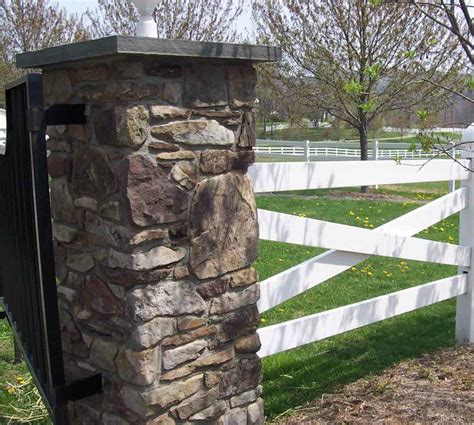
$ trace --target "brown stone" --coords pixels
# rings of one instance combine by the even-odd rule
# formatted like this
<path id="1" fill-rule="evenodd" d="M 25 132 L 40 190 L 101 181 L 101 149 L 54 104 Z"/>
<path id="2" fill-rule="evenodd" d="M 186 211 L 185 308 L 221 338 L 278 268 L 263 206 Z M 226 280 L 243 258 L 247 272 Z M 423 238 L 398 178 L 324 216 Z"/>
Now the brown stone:
<path id="1" fill-rule="evenodd" d="M 69 125 L 67 126 L 66 127 L 66 134 L 71 137 L 75 139 L 83 142 L 87 141 L 88 136 L 87 132 L 86 127 L 85 125 Z"/>
<path id="2" fill-rule="evenodd" d="M 232 170 L 241 170 L 246 171 L 249 165 L 255 162 L 255 155 L 253 151 L 243 151 L 235 152 L 227 150 L 205 150 L 200 157 L 200 167 L 202 172 L 210 174 L 220 174 Z"/>
<path id="3" fill-rule="evenodd" d="M 65 177 L 52 179 L 50 182 L 51 196 L 51 207 L 53 219 L 63 222 L 73 224 L 78 222 L 78 219 L 76 210 L 72 196 L 70 192 L 68 183 Z"/>
<path id="4" fill-rule="evenodd" d="M 256 332 L 255 334 L 243 336 L 237 339 L 234 344 L 236 352 L 241 353 L 255 353 L 260 350 L 261 346 L 259 335 Z"/>
<path id="5" fill-rule="evenodd" d="M 158 269 L 147 271 L 135 271 L 123 269 L 112 269 L 105 266 L 101 266 L 108 278 L 109 282 L 124 287 L 132 287 L 137 285 L 150 284 L 155 284 L 163 280 L 171 273 L 171 269 Z"/>
<path id="6" fill-rule="evenodd" d="M 85 306 L 90 309 L 106 315 L 124 315 L 124 307 L 120 300 L 116 298 L 109 286 L 95 275 L 89 275 L 86 279 L 82 294 Z"/>
<path id="7" fill-rule="evenodd" d="M 147 392 L 143 394 L 143 399 L 146 405 L 151 406 L 156 406 L 160 408 L 164 408 L 172 404 L 180 401 L 196 393 L 201 387 L 203 380 L 203 375 L 201 374 L 193 377 L 185 381 L 175 382 Z"/>
<path id="8" fill-rule="evenodd" d="M 261 365 L 261 361 L 256 354 L 254 356 L 239 359 L 236 367 L 227 371 L 223 372 L 220 384 L 221 393 L 221 397 L 228 397 L 256 387 L 260 384 L 262 378 Z"/>
<path id="9" fill-rule="evenodd" d="M 214 404 L 190 417 L 189 419 L 195 421 L 209 421 L 215 419 L 224 413 L 225 413 L 227 407 L 225 401 L 219 400 Z"/>
<path id="10" fill-rule="evenodd" d="M 247 424 L 250 425 L 264 425 L 265 420 L 264 411 L 263 401 L 260 397 L 256 402 L 248 406 L 248 411 Z"/>
<path id="11" fill-rule="evenodd" d="M 176 266 L 173 272 L 173 275 L 176 280 L 179 280 L 189 276 L 190 275 L 189 270 L 187 264 L 183 265 L 180 265 Z"/>
<path id="12" fill-rule="evenodd" d="M 220 125 L 217 121 L 213 120 L 199 119 L 194 120 L 178 121 L 153 127 L 151 130 L 152 135 L 157 138 L 166 142 L 179 143 L 191 145 L 219 145 L 226 146 L 234 144 L 234 136 L 233 132 Z"/>
<path id="13" fill-rule="evenodd" d="M 244 307 L 255 303 L 258 301 L 260 294 L 258 285 L 254 285 L 238 292 L 229 292 L 225 293 L 219 297 L 213 298 L 210 310 L 210 314 L 219 314 L 224 313 Z"/>
<path id="14" fill-rule="evenodd" d="M 207 341 L 203 340 L 197 340 L 190 343 L 176 348 L 170 349 L 164 351 L 162 357 L 162 362 L 164 370 L 169 370 L 174 368 L 180 364 L 188 361 L 193 360 L 199 357 L 201 352 L 207 347 Z"/>
<path id="15" fill-rule="evenodd" d="M 94 199 L 89 197 L 82 197 L 80 198 L 76 198 L 74 201 L 74 206 L 78 207 L 79 208 L 84 208 L 89 209 L 97 212 L 98 206 L 97 200 Z"/>
<path id="16" fill-rule="evenodd" d="M 200 338 L 215 334 L 217 332 L 217 328 L 213 325 L 209 326 L 204 326 L 196 329 L 190 332 L 176 335 L 170 336 L 166 338 L 162 341 L 162 345 L 172 345 L 177 346 L 188 343 L 197 339 Z"/>
<path id="17" fill-rule="evenodd" d="M 118 187 L 117 183 L 117 179 L 106 155 L 101 150 L 85 146 L 79 143 L 74 150 L 73 163 L 72 182 L 71 186 L 73 191 L 77 194 L 100 200 L 105 198 L 116 192 Z"/>
<path id="18" fill-rule="evenodd" d="M 195 66 L 189 66 L 185 68 L 184 77 L 185 82 L 184 95 L 184 104 L 188 107 L 199 107 L 224 106 L 228 104 L 228 93 L 226 79 L 226 72 L 225 67 L 218 65 L 208 65 L 200 64 Z"/>
<path id="19" fill-rule="evenodd" d="M 90 254 L 86 253 L 82 253 L 80 254 L 71 254 L 67 256 L 67 266 L 71 269 L 75 271 L 80 273 L 84 273 L 91 270 L 95 265 L 94 259 Z"/>
<path id="20" fill-rule="evenodd" d="M 256 389 L 251 389 L 253 390 L 250 390 L 235 396 L 230 399 L 230 404 L 232 408 L 238 407 L 244 405 L 254 402 L 259 396 L 260 395 L 260 391 Z"/>
<path id="21" fill-rule="evenodd" d="M 254 147 L 256 143 L 256 130 L 255 117 L 254 113 L 250 112 L 245 112 L 243 115 L 242 123 L 239 127 L 237 131 L 237 146 L 242 147 Z"/>
<path id="22" fill-rule="evenodd" d="M 143 288 L 136 288 L 129 292 L 126 297 L 131 317 L 135 320 L 147 321 L 157 316 L 166 315 L 200 314 L 206 309 L 206 304 L 204 301 L 194 289 L 193 284 L 185 282 L 166 281 L 154 286 L 150 286 Z"/>
<path id="23" fill-rule="evenodd" d="M 258 252 L 258 230 L 255 200 L 252 192 L 249 177 L 231 171 L 231 173 L 210 178 L 201 182 L 197 185 L 192 203 L 190 218 L 191 225 L 190 230 L 191 242 L 190 261 L 191 269 L 196 276 L 202 279 L 214 277 L 245 267 L 254 261 Z"/>
<path id="24" fill-rule="evenodd" d="M 72 227 L 67 226 L 57 222 L 53 222 L 53 235 L 54 239 L 60 242 L 68 244 L 74 241 L 83 242 L 84 238 L 83 233 Z"/>
<path id="25" fill-rule="evenodd" d="M 187 109 L 166 105 L 151 105 L 150 108 L 150 115 L 154 118 L 164 119 L 183 118 L 189 118 L 191 111 Z"/>
<path id="26" fill-rule="evenodd" d="M 56 70 L 43 73 L 43 91 L 46 104 L 67 103 L 72 97 L 74 93 L 69 75 L 67 70 Z"/>
<path id="27" fill-rule="evenodd" d="M 166 381 L 173 380 L 186 376 L 194 372 L 200 368 L 219 365 L 226 363 L 234 358 L 234 352 L 233 348 L 228 348 L 223 350 L 202 355 L 197 359 L 179 368 L 167 372 L 162 375 L 161 379 Z M 207 378 L 208 372 L 206 372 L 206 386 L 213 386 L 217 384 L 211 384 L 212 380 L 209 376 Z"/>
<path id="28" fill-rule="evenodd" d="M 166 223 L 183 219 L 186 215 L 189 202 L 189 196 L 185 191 L 175 186 L 167 177 L 166 173 L 147 157 L 143 155 L 133 155 L 128 159 L 125 172 L 126 178 L 126 186 L 123 190 L 125 191 L 129 204 L 129 211 L 133 222 L 139 226 L 149 226 L 155 224 Z"/>
<path id="29" fill-rule="evenodd" d="M 176 333 L 176 319 L 172 318 L 159 317 L 144 323 L 137 324 L 130 336 L 130 341 L 133 347 L 138 350 L 142 349 L 146 349 L 157 344 L 165 337 Z"/>
<path id="30" fill-rule="evenodd" d="M 174 250 L 164 246 L 159 246 L 143 252 L 129 253 L 124 253 L 111 248 L 109 251 L 107 266 L 111 268 L 121 268 L 138 271 L 154 269 L 154 268 L 169 265 L 177 262 L 184 258 L 186 252 L 185 248 L 180 248 Z"/>
<path id="31" fill-rule="evenodd" d="M 174 419 L 167 415 L 160 415 L 160 416 L 153 419 L 150 419 L 145 422 L 144 425 L 175 425 L 176 423 Z"/>
<path id="32" fill-rule="evenodd" d="M 228 66 L 228 87 L 230 103 L 232 106 L 240 108 L 241 106 L 251 107 L 255 106 L 257 76 L 253 65 L 249 64 L 250 65 L 239 66 Z"/>
<path id="33" fill-rule="evenodd" d="M 147 109 L 143 106 L 139 105 L 134 107 L 116 107 L 97 113 L 94 119 L 94 127 L 98 143 L 104 145 L 110 145 L 122 147 L 129 147 L 135 149 L 141 147 L 148 137 L 149 133 L 148 122 L 149 114 Z"/>
<path id="34" fill-rule="evenodd" d="M 250 284 L 254 283 L 258 281 L 258 272 L 253 268 L 247 268 L 231 274 L 229 277 L 231 287 L 237 287 L 246 286 Z"/>
<path id="35" fill-rule="evenodd" d="M 176 65 L 164 65 L 157 63 L 151 62 L 145 64 L 145 71 L 147 75 L 166 78 L 179 78 L 183 76 L 183 67 Z"/>
<path id="36" fill-rule="evenodd" d="M 111 219 L 116 221 L 120 221 L 121 219 L 121 213 L 120 202 L 118 201 L 112 201 L 104 204 L 99 208 L 99 214 L 103 217 Z"/>
<path id="37" fill-rule="evenodd" d="M 78 96 L 87 101 L 95 102 L 104 101 L 102 102 L 117 101 L 154 99 L 162 97 L 164 89 L 164 83 L 152 84 L 138 84 L 128 81 L 115 81 L 104 84 L 94 84 L 84 85 L 78 88 L 77 92 Z"/>
<path id="38" fill-rule="evenodd" d="M 166 238 L 168 237 L 168 229 L 151 229 L 149 230 L 145 230 L 134 235 L 130 241 L 130 245 L 135 246 L 139 245 L 143 243 Z"/>
<path id="39" fill-rule="evenodd" d="M 208 299 L 225 293 L 229 286 L 229 278 L 225 277 L 220 278 L 200 284 L 197 287 L 197 291 L 204 299 Z"/>
<path id="40" fill-rule="evenodd" d="M 187 189 L 191 189 L 195 187 L 198 177 L 198 172 L 196 166 L 192 163 L 185 161 L 178 163 L 174 165 L 170 173 L 172 178 L 183 187 Z"/>
<path id="41" fill-rule="evenodd" d="M 71 169 L 71 160 L 68 158 L 62 157 L 58 155 L 51 154 L 48 158 L 48 174 L 53 178 L 65 176 L 69 178 L 70 173 Z"/>
<path id="42" fill-rule="evenodd" d="M 91 346 L 90 359 L 92 363 L 100 368 L 104 369 L 111 372 L 115 372 L 116 368 L 114 361 L 118 350 L 116 343 L 110 339 L 99 337 L 93 341 Z"/>
<path id="43" fill-rule="evenodd" d="M 162 160 L 192 160 L 196 158 L 196 154 L 192 151 L 180 150 L 181 151 L 171 152 L 166 152 L 160 153 L 157 155 L 157 159 Z"/>
<path id="44" fill-rule="evenodd" d="M 180 419 L 185 420 L 195 413 L 196 413 L 210 406 L 218 397 L 218 393 L 217 389 L 213 389 L 208 391 L 203 394 L 199 394 L 195 395 L 189 399 L 177 406 L 171 409 L 171 413 Z"/>
<path id="45" fill-rule="evenodd" d="M 179 145 L 174 144 L 161 141 L 154 139 L 150 141 L 148 145 L 149 149 L 153 149 L 165 151 L 174 152 L 179 151 L 180 149 Z"/>
<path id="46" fill-rule="evenodd" d="M 247 409 L 245 408 L 235 408 L 226 413 L 224 421 L 225 425 L 236 425 L 247 424 Z"/>
<path id="47" fill-rule="evenodd" d="M 186 316 L 188 317 L 184 317 L 178 318 L 178 330 L 182 331 L 194 329 L 202 326 L 206 324 L 206 319 L 200 317 Z"/>
<path id="48" fill-rule="evenodd" d="M 75 69 L 70 69 L 69 71 L 71 78 L 72 82 L 96 81 L 100 81 L 108 79 L 108 74 L 106 66 L 96 66 L 94 67 Z"/>
<path id="49" fill-rule="evenodd" d="M 135 351 L 122 347 L 117 355 L 116 362 L 118 373 L 121 378 L 131 383 L 142 386 L 147 386 L 152 384 L 155 380 L 159 372 L 160 368 L 159 356 L 160 352 L 158 346 L 152 349 L 140 351 Z"/>
<path id="50" fill-rule="evenodd" d="M 212 388 L 219 384 L 221 379 L 221 372 L 216 371 L 212 371 L 210 372 L 206 372 L 204 375 L 205 386 L 208 388 Z M 232 356 L 227 359 L 229 360 L 233 358 L 233 354 L 232 352 Z"/>

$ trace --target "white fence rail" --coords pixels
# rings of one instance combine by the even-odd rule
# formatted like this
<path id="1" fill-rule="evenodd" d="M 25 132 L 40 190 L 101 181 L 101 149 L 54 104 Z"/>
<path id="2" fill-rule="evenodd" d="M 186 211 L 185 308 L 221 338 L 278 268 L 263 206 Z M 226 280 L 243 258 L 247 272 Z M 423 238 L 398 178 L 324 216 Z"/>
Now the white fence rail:
<path id="1" fill-rule="evenodd" d="M 439 160 L 435 161 L 407 160 L 398 162 L 376 161 L 265 163 L 254 164 L 249 171 L 255 192 L 268 192 L 370 185 L 455 180 L 463 180 L 463 187 L 377 228 L 372 230 L 263 210 L 258 210 L 261 239 L 326 248 L 330 250 L 261 282 L 261 298 L 258 304 L 259 310 L 263 312 L 339 274 L 372 255 L 377 255 L 460 266 L 458 275 L 351 305 L 263 328 L 258 331 L 263 345 L 258 355 L 266 356 L 290 349 L 454 297 L 458 297 L 457 341 L 474 342 L 474 322 L 473 279 L 468 273 L 472 265 L 471 249 L 474 239 L 474 183 L 471 160 Z M 412 237 L 418 232 L 460 211 L 462 232 L 461 245 L 456 245 Z"/>
<path id="2" fill-rule="evenodd" d="M 360 149 L 352 148 L 322 147 L 309 147 L 309 149 L 299 146 L 257 146 L 253 149 L 257 155 L 276 157 L 301 157 L 305 158 L 307 156 L 314 159 L 322 157 L 327 158 L 360 158 L 361 154 Z M 426 152 L 419 149 L 415 150 L 403 149 L 379 149 L 377 155 L 379 159 L 408 159 L 431 158 L 440 156 L 440 153 L 436 151 Z M 373 158 L 374 154 L 372 149 L 368 149 L 368 156 Z"/>
<path id="3" fill-rule="evenodd" d="M 5 154 L 6 148 L 6 130 L 7 132 L 6 125 L 6 111 L 2 109 L 0 109 L 0 154 Z"/>

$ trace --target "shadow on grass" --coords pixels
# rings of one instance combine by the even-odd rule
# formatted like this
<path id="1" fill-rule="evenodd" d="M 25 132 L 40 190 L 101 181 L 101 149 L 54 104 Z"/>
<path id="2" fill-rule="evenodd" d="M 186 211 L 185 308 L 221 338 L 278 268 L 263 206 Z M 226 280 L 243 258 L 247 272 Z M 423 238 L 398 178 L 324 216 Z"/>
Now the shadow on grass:
<path id="1" fill-rule="evenodd" d="M 336 337 L 264 359 L 264 394 L 266 415 L 271 418 L 319 398 L 324 394 L 333 392 L 343 385 L 377 373 L 403 360 L 420 356 L 441 347 L 454 345 L 454 301 L 450 300 L 415 312 Z"/>

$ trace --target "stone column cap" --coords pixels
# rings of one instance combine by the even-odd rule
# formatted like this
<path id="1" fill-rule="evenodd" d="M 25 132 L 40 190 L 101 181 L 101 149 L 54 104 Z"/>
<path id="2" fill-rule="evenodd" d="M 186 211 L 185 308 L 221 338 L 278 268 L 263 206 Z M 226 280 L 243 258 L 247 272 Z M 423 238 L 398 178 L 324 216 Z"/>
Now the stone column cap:
<path id="1" fill-rule="evenodd" d="M 30 52 L 21 53 L 16 56 L 16 64 L 18 68 L 40 68 L 77 61 L 92 60 L 114 56 L 151 56 L 167 58 L 199 58 L 217 60 L 252 62 L 273 62 L 281 60 L 281 50 L 277 47 L 258 45 L 178 40 L 164 39 L 130 36 L 112 36 L 103 38 L 58 46 Z"/>

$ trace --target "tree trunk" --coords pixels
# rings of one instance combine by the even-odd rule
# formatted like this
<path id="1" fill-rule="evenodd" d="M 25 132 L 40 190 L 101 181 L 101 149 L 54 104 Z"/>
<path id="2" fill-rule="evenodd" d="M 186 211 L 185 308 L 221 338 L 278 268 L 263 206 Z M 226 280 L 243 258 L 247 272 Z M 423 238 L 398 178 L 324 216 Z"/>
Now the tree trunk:
<path id="1" fill-rule="evenodd" d="M 360 138 L 361 160 L 362 161 L 367 161 L 368 159 L 368 131 L 367 122 L 365 118 L 365 117 L 361 120 L 362 124 L 358 129 Z M 367 186 L 361 186 L 361 193 L 368 193 L 369 191 L 369 187 Z"/>

